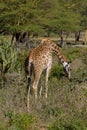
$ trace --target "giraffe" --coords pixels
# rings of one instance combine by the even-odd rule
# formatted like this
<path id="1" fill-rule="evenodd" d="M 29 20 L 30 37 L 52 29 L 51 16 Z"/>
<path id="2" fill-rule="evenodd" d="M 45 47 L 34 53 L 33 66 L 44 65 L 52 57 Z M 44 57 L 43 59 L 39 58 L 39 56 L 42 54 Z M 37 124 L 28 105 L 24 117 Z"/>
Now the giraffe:
<path id="1" fill-rule="evenodd" d="M 46 69 L 46 77 L 45 88 L 46 86 L 45 98 L 47 98 L 48 84 L 48 79 L 52 64 L 52 53 L 55 53 L 58 57 L 63 66 L 65 72 L 69 80 L 71 77 L 71 73 L 70 75 L 71 68 L 70 63 L 67 59 L 61 52 L 61 48 L 52 41 L 49 39 L 45 39 L 44 37 L 41 42 L 36 48 L 32 49 L 25 61 L 25 73 L 27 81 L 27 107 L 29 110 L 29 100 L 30 86 L 32 71 L 34 75 L 34 79 L 33 86 L 32 86 L 34 91 L 35 99 L 37 99 L 37 87 L 42 73 L 44 69 L 45 71 Z"/>

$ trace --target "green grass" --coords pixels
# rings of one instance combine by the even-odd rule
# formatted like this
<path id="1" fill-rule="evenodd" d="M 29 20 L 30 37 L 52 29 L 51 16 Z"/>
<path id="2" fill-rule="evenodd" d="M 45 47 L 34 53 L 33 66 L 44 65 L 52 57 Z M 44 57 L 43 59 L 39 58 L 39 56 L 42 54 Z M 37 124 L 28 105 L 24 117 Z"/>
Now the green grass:
<path id="1" fill-rule="evenodd" d="M 20 114 L 22 113 L 17 113 L 15 114 L 11 111 L 9 111 L 6 116 L 7 119 L 8 117 L 8 121 L 1 124 L 0 125 L 0 130 L 28 130 L 30 129 L 34 130 L 38 130 L 38 126 L 37 121 L 35 116 L 26 114 L 24 113 Z"/>
<path id="2" fill-rule="evenodd" d="M 74 60 L 77 58 L 82 57 L 83 52 L 82 54 L 82 48 L 78 48 L 72 47 L 71 48 L 65 49 L 63 49 L 63 52 L 69 60 L 73 61 Z"/>
<path id="3" fill-rule="evenodd" d="M 45 77 L 46 76 L 42 75 L 42 80 L 41 84 L 43 89 L 42 92 L 42 98 L 38 97 L 37 102 L 35 102 L 33 92 L 30 96 L 30 112 L 28 115 L 26 112 L 26 81 L 24 73 L 24 69 L 23 67 L 25 58 L 29 51 L 21 50 L 17 54 L 17 59 L 14 68 L 6 73 L 7 79 L 3 85 L 2 82 L 2 76 L 0 72 L 0 130 L 30 130 L 28 129 L 36 130 L 40 130 L 45 126 L 44 130 L 86 130 L 87 128 L 87 122 L 86 124 L 87 118 L 87 103 L 86 105 L 87 99 L 87 89 L 86 91 L 87 85 L 87 80 L 86 82 L 87 74 L 87 49 L 83 48 L 74 48 L 70 47 L 66 49 L 63 49 L 63 53 L 65 54 L 68 59 L 72 61 L 72 69 L 71 73 L 72 77 L 72 81 L 70 82 L 65 75 L 62 65 L 59 62 L 57 65 L 57 57 L 54 57 L 55 62 L 53 62 L 53 64 L 49 79 L 48 90 L 48 99 L 44 99 L 45 91 Z M 79 61 L 77 64 L 77 59 L 79 59 Z"/>
<path id="4" fill-rule="evenodd" d="M 82 119 L 72 118 L 74 119 L 64 121 L 62 118 L 62 120 L 60 119 L 61 120 L 56 120 L 52 125 L 48 127 L 48 130 L 87 130 L 87 125 Z"/>
<path id="5" fill-rule="evenodd" d="M 18 114 L 20 113 L 13 115 L 10 116 L 9 123 L 10 127 L 12 127 L 16 129 L 17 130 L 26 130 L 30 129 L 35 130 L 37 129 L 37 123 L 35 117 L 31 115 L 25 114 Z"/>

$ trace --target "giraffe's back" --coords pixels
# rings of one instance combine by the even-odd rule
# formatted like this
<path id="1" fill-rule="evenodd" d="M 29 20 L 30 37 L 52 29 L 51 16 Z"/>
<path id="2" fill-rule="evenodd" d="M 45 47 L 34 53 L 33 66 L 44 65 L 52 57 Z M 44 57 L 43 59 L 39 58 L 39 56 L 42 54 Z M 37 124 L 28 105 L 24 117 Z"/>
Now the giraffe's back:
<path id="1" fill-rule="evenodd" d="M 43 69 L 45 69 L 51 65 L 52 65 L 52 55 L 50 47 L 46 45 L 41 44 L 36 48 L 31 51 L 30 61 L 31 60 L 34 66 L 34 68 Z"/>

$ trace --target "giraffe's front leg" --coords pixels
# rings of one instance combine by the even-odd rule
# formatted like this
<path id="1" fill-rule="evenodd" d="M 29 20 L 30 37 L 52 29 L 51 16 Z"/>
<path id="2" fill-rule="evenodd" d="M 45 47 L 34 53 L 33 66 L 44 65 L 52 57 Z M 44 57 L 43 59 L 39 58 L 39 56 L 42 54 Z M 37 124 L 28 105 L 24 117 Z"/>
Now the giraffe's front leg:
<path id="1" fill-rule="evenodd" d="M 35 79 L 33 85 L 33 89 L 35 97 L 35 101 L 37 98 L 37 89 L 39 81 L 41 74 L 42 73 L 39 73 L 35 75 Z"/>
<path id="2" fill-rule="evenodd" d="M 36 71 L 38 67 L 35 68 L 34 78 L 33 89 L 35 97 L 35 101 L 37 98 L 37 89 L 40 78 L 42 71 L 40 68 L 39 71 Z"/>
<path id="3" fill-rule="evenodd" d="M 38 83 L 34 81 L 33 86 L 33 90 L 35 98 L 36 101 L 37 98 L 37 87 Z"/>

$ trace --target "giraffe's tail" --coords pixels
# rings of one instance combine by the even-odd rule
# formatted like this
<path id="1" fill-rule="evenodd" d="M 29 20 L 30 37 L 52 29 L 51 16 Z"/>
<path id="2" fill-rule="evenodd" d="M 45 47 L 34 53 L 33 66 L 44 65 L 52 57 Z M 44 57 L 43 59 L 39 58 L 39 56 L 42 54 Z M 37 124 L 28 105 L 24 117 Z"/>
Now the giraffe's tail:
<path id="1" fill-rule="evenodd" d="M 26 57 L 24 65 L 25 70 L 25 74 L 27 81 L 27 89 L 26 87 L 27 91 L 27 93 L 30 87 L 31 80 L 32 70 L 32 62 L 29 61 L 29 57 L 30 56 Z"/>

